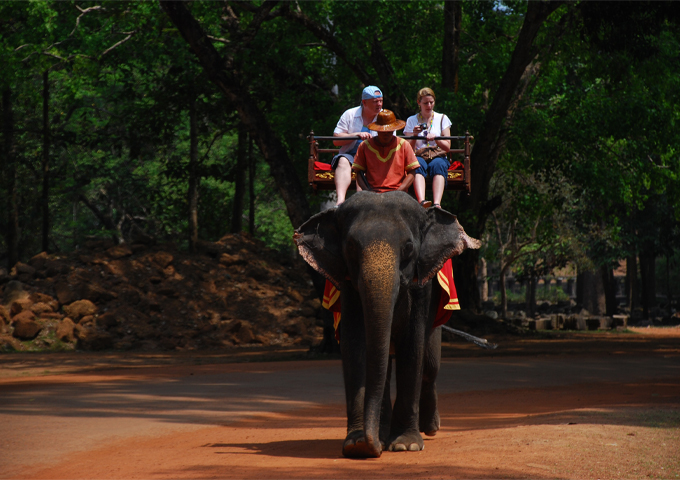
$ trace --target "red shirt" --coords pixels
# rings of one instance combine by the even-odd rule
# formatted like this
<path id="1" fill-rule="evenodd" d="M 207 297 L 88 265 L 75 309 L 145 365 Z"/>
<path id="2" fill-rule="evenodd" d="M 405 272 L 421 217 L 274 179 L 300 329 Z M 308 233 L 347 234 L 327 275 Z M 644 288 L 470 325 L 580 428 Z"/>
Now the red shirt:
<path id="1" fill-rule="evenodd" d="M 386 146 L 379 145 L 374 137 L 361 143 L 354 158 L 353 169 L 366 172 L 366 178 L 373 189 L 379 193 L 398 189 L 408 174 L 420 166 L 411 146 L 407 141 L 394 136 L 392 142 Z"/>

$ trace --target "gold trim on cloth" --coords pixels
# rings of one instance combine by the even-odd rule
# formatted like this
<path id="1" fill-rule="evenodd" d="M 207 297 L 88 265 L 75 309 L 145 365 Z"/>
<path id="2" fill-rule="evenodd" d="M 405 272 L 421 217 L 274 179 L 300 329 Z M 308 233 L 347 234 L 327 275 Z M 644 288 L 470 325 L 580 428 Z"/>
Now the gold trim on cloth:
<path id="1" fill-rule="evenodd" d="M 461 172 L 457 172 L 449 171 L 447 176 L 448 176 L 449 179 L 454 179 L 462 177 L 462 173 Z"/>
<path id="2" fill-rule="evenodd" d="M 315 172 L 315 179 L 320 180 L 330 180 L 334 179 L 334 172 L 325 171 L 320 173 L 319 172 Z M 353 170 L 352 173 L 352 179 L 355 179 L 356 174 Z"/>
<path id="3" fill-rule="evenodd" d="M 390 160 L 394 153 L 400 150 L 405 140 L 398 138 L 398 145 L 394 148 L 389 151 L 386 157 L 382 157 L 378 151 L 372 147 L 368 140 L 365 140 L 366 147 L 375 154 L 376 158 L 383 163 L 385 163 Z"/>

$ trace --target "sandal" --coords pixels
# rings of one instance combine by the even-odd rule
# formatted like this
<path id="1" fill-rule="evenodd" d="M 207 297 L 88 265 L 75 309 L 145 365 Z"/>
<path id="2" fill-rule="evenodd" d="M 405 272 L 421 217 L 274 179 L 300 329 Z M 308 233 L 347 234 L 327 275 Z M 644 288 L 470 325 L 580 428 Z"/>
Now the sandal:
<path id="1" fill-rule="evenodd" d="M 441 209 L 441 207 L 439 203 L 436 203 L 432 205 L 433 207 Z"/>
<path id="2" fill-rule="evenodd" d="M 420 205 L 424 207 L 424 208 L 428 208 L 432 206 L 432 202 L 427 200 L 422 200 L 421 202 L 420 200 Z"/>

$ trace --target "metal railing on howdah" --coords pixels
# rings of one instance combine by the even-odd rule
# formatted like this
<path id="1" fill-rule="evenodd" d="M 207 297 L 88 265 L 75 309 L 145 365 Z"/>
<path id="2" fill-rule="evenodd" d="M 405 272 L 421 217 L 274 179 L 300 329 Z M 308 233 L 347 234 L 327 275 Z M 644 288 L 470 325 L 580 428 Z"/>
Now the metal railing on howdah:
<path id="1" fill-rule="evenodd" d="M 315 191 L 320 188 L 323 189 L 329 189 L 334 188 L 333 184 L 332 175 L 328 173 L 318 174 L 314 168 L 314 164 L 318 159 L 320 153 L 329 153 L 338 154 L 339 148 L 319 148 L 318 141 L 357 140 L 362 140 L 359 136 L 342 137 L 330 136 L 315 136 L 312 130 L 308 137 L 310 145 L 310 154 L 308 164 L 308 180 L 310 185 Z M 449 189 L 456 190 L 465 190 L 469 195 L 471 186 L 471 168 L 470 163 L 471 143 L 475 138 L 466 131 L 466 135 L 450 136 L 439 136 L 434 139 L 447 140 L 463 141 L 463 148 L 453 148 L 449 150 L 449 154 L 463 154 L 463 166 L 462 173 L 456 174 L 454 179 L 451 178 L 447 179 Z M 404 136 L 398 135 L 398 137 L 408 140 L 423 140 L 425 137 L 417 136 Z M 455 172 L 462 172 L 458 170 Z"/>

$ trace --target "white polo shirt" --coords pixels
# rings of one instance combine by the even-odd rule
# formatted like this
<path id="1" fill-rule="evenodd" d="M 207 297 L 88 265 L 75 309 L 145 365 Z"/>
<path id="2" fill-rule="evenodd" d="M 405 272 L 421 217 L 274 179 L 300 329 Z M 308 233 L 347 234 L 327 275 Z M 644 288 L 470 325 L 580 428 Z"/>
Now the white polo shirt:
<path id="1" fill-rule="evenodd" d="M 354 132 L 361 132 L 364 125 L 362 115 L 363 107 L 361 104 L 360 106 L 349 109 L 344 112 L 340 118 L 335 128 L 334 133 L 342 133 L 346 134 Z M 339 153 L 345 153 L 353 149 L 357 140 L 341 146 Z M 376 136 L 378 132 L 374 131 L 370 131 L 372 136 Z M 377 119 L 377 114 L 372 121 L 374 123 Z"/>

